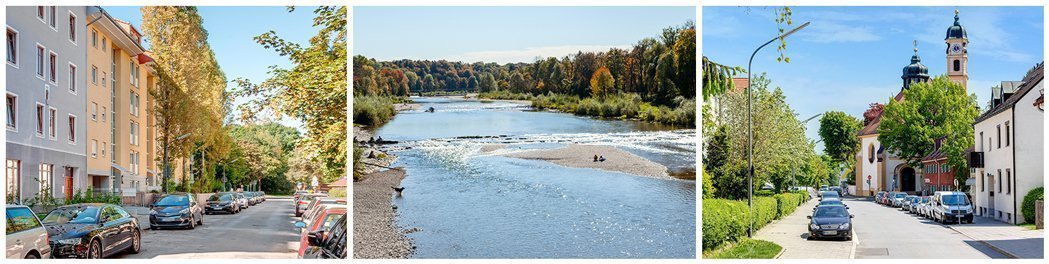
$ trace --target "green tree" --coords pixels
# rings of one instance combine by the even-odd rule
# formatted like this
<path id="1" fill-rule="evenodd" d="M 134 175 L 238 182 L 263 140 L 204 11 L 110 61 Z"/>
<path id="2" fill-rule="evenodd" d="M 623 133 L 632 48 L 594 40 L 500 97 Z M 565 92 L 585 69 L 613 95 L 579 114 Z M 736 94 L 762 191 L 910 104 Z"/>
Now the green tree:
<path id="1" fill-rule="evenodd" d="M 861 120 L 839 111 L 828 111 L 820 119 L 819 135 L 823 141 L 824 145 L 824 151 L 831 159 L 837 163 L 845 163 L 853 160 L 859 148 L 860 144 L 857 134 L 862 127 Z"/>
<path id="2" fill-rule="evenodd" d="M 944 139 L 940 149 L 947 157 L 948 166 L 955 170 L 957 177 L 961 183 L 968 177 L 968 173 L 964 151 L 974 145 L 974 139 L 972 122 L 979 113 L 975 94 L 968 94 L 964 87 L 948 79 L 946 75 L 941 75 L 929 81 L 912 84 L 909 88 L 903 91 L 903 99 L 899 101 L 891 100 L 885 107 L 879 129 L 879 139 L 889 152 L 905 160 L 910 166 L 921 167 L 921 158 L 931 152 L 937 139 Z"/>

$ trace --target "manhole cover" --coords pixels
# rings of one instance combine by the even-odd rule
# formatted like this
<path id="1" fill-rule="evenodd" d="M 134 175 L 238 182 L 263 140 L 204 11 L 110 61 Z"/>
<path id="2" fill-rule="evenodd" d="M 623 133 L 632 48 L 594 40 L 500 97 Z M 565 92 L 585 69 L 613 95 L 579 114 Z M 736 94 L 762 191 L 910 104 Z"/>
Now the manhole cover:
<path id="1" fill-rule="evenodd" d="M 856 250 L 856 255 L 859 256 L 888 256 L 888 252 L 887 248 L 859 248 L 857 249 Z"/>

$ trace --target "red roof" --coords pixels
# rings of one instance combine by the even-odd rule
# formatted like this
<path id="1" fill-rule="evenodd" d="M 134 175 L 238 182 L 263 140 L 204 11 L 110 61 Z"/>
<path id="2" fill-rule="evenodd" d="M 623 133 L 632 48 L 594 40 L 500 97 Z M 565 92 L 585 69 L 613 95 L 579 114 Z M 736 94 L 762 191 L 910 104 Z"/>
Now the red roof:
<path id="1" fill-rule="evenodd" d="M 327 186 L 332 187 L 347 187 L 346 183 L 347 181 L 346 177 L 343 177 L 331 183 Z"/>

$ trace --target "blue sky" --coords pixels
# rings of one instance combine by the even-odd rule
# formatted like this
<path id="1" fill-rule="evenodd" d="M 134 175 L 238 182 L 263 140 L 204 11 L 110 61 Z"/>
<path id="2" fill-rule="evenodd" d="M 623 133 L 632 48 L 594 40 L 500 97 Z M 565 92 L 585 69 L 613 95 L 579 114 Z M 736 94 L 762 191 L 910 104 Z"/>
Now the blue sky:
<path id="1" fill-rule="evenodd" d="M 296 11 L 289 13 L 284 6 L 260 7 L 230 7 L 200 6 L 198 10 L 203 19 L 203 25 L 209 34 L 208 40 L 223 71 L 229 82 L 241 77 L 247 78 L 256 83 L 263 81 L 268 77 L 268 66 L 275 65 L 286 68 L 291 66 L 290 60 L 278 55 L 274 50 L 264 48 L 252 39 L 256 36 L 273 29 L 280 36 L 287 40 L 304 45 L 308 45 L 308 39 L 318 31 L 312 25 L 314 7 L 297 7 Z M 112 16 L 129 22 L 141 30 L 142 17 L 139 7 L 112 7 L 102 7 Z M 300 122 L 286 118 L 280 123 L 303 130 Z M 245 99 L 238 99 L 233 104 L 243 103 Z M 231 82 L 226 89 L 231 90 L 235 85 Z"/>
<path id="2" fill-rule="evenodd" d="M 776 62 L 777 53 L 775 43 L 764 49 L 754 58 L 753 72 L 766 72 L 773 85 L 782 88 L 790 105 L 802 119 L 831 110 L 843 111 L 860 119 L 871 102 L 885 103 L 902 88 L 902 68 L 910 63 L 914 40 L 918 41 L 918 53 L 931 76 L 946 74 L 946 29 L 953 24 L 955 7 L 792 7 L 795 26 L 810 20 L 811 25 L 788 38 L 787 54 L 791 59 L 790 64 Z M 969 92 L 978 95 L 978 105 L 984 108 L 992 87 L 1003 81 L 1020 81 L 1029 68 L 1043 61 L 1043 7 L 960 7 L 960 23 L 967 31 L 969 42 Z M 703 11 L 702 53 L 713 60 L 728 65 L 747 66 L 747 60 L 755 48 L 778 35 L 772 8 L 761 7 L 704 7 Z M 817 139 L 818 120 L 807 123 L 807 137 Z M 816 149 L 822 151 L 822 143 Z"/>
<path id="3" fill-rule="evenodd" d="M 664 27 L 681 25 L 688 21 L 695 21 L 695 7 L 355 7 L 352 17 L 354 28 L 353 53 L 381 60 L 406 59 L 442 59 L 471 62 L 480 61 L 505 63 L 510 62 L 532 62 L 535 56 L 554 56 L 561 57 L 583 50 L 606 51 L 611 47 L 627 47 L 646 37 L 656 37 Z"/>

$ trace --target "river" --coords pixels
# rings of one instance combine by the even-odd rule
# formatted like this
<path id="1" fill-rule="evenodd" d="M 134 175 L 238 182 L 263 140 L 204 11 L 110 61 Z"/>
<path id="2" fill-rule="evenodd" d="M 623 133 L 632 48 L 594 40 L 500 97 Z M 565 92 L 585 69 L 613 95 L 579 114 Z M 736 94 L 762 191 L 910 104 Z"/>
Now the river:
<path id="1" fill-rule="evenodd" d="M 666 166 L 671 175 L 695 175 L 696 129 L 682 129 L 633 121 L 595 119 L 568 114 L 534 110 L 526 104 L 507 101 L 482 102 L 445 97 L 411 98 L 423 106 L 419 109 L 400 113 L 391 121 L 373 132 L 385 140 L 400 141 L 391 148 L 399 158 L 393 165 L 406 167 L 408 176 L 401 183 L 405 193 L 393 198 L 398 212 L 397 225 L 412 231 L 407 235 L 415 245 L 414 258 L 696 258 L 696 182 L 692 180 L 647 177 L 595 169 L 565 167 L 545 161 L 511 158 L 497 154 L 536 149 L 558 148 L 571 144 L 603 145 L 616 147 Z M 492 154 L 481 151 L 482 145 L 501 144 L 507 146 Z M 425 112 L 430 106 L 437 110 L 433 113 Z"/>

